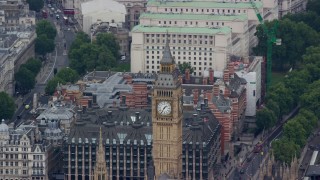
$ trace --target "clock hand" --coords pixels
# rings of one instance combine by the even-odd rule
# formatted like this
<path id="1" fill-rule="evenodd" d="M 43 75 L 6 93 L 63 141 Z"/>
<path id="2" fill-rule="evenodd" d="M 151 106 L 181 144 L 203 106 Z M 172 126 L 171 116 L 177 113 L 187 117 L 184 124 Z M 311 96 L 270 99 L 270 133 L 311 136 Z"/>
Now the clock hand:
<path id="1" fill-rule="evenodd" d="M 167 106 L 166 106 L 162 109 L 161 113 L 161 115 L 164 110 L 165 110 Z"/>

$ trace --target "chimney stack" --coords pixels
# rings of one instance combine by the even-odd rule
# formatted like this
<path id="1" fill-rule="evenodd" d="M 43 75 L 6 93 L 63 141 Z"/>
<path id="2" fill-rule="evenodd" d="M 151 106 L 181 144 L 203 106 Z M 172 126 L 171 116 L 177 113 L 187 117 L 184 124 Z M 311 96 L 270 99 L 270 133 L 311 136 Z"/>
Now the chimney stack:
<path id="1" fill-rule="evenodd" d="M 122 100 L 121 105 L 125 106 L 126 104 L 126 96 L 124 95 L 122 95 Z"/>
<path id="2" fill-rule="evenodd" d="M 200 106 L 202 111 L 203 109 L 204 111 L 205 104 L 203 103 L 202 102 Z"/>
<path id="3" fill-rule="evenodd" d="M 208 98 L 205 98 L 204 101 L 205 106 L 207 109 L 208 105 Z"/>
<path id="4" fill-rule="evenodd" d="M 190 77 L 190 69 L 186 69 L 185 72 L 185 79 L 188 83 L 189 82 L 191 78 Z"/>
<path id="5" fill-rule="evenodd" d="M 203 77 L 203 85 L 207 85 L 208 83 L 208 78 L 207 77 Z"/>
<path id="6" fill-rule="evenodd" d="M 93 99 L 93 104 L 96 104 L 97 102 L 97 95 L 95 94 L 92 95 Z"/>
<path id="7" fill-rule="evenodd" d="M 140 118 L 140 112 L 136 112 L 135 115 L 136 119 L 136 123 Z"/>
<path id="8" fill-rule="evenodd" d="M 212 84 L 214 83 L 214 71 L 211 67 L 209 70 L 209 83 Z"/>
<path id="9" fill-rule="evenodd" d="M 234 67 L 234 63 L 230 62 L 228 64 L 229 75 L 230 75 L 232 79 L 234 76 L 234 72 L 235 74 Z"/>
<path id="10" fill-rule="evenodd" d="M 227 84 L 229 84 L 230 80 L 230 74 L 228 69 L 225 69 L 223 73 L 223 81 Z"/>
<path id="11" fill-rule="evenodd" d="M 214 84 L 213 91 L 214 96 L 218 96 L 219 94 L 220 88 L 219 90 L 219 85 L 218 84 Z"/>
<path id="12" fill-rule="evenodd" d="M 83 114 L 87 112 L 86 111 L 87 107 L 85 106 L 83 106 L 82 111 Z"/>
<path id="13" fill-rule="evenodd" d="M 109 117 L 112 116 L 112 111 L 108 111 L 108 115 Z"/>
<path id="14" fill-rule="evenodd" d="M 192 90 L 193 94 L 193 100 L 194 104 L 197 104 L 199 99 L 198 94 L 198 89 L 194 89 Z"/>

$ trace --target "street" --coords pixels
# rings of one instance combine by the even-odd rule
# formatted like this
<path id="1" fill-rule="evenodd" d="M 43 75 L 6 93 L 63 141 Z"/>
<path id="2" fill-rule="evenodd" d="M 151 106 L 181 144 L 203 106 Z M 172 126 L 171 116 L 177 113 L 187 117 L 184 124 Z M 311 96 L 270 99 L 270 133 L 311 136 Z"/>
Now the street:
<path id="1" fill-rule="evenodd" d="M 33 93 L 37 93 L 40 95 L 45 93 L 45 88 L 47 83 L 54 75 L 54 68 L 57 68 L 58 72 L 62 68 L 66 67 L 69 65 L 67 53 L 70 46 L 75 38 L 75 32 L 73 28 L 64 24 L 62 19 L 56 19 L 54 15 L 53 17 L 48 16 L 47 20 L 51 22 L 55 26 L 57 30 L 57 35 L 55 39 L 55 43 L 56 47 L 52 53 L 48 54 L 48 58 L 36 78 L 36 84 L 34 89 L 30 92 L 22 97 L 16 99 L 17 109 L 9 123 L 15 122 L 15 126 L 20 124 L 23 120 L 28 118 L 31 114 L 29 113 L 32 108 Z M 25 109 L 24 104 L 30 104 L 30 109 Z M 45 9 L 50 10 L 45 3 Z M 63 17 L 62 11 L 59 16 Z"/>

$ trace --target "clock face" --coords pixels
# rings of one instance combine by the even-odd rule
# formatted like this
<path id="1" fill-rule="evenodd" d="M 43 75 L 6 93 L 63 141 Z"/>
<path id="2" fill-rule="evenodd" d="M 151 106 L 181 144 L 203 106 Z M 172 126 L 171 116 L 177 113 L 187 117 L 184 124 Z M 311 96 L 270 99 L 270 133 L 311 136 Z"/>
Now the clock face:
<path id="1" fill-rule="evenodd" d="M 160 101 L 157 106 L 157 110 L 160 115 L 170 115 L 172 108 L 171 109 L 171 104 L 167 101 Z"/>

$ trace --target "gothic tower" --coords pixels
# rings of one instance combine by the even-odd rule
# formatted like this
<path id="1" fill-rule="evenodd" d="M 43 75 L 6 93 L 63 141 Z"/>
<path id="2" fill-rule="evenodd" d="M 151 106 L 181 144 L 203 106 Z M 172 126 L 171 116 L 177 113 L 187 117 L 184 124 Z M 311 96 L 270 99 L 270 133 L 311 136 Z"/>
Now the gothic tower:
<path id="1" fill-rule="evenodd" d="M 105 154 L 105 149 L 103 145 L 102 139 L 102 135 L 101 126 L 100 128 L 100 132 L 99 147 L 96 154 L 96 162 L 94 170 L 94 180 L 108 180 L 108 174 L 106 165 Z"/>
<path id="2" fill-rule="evenodd" d="M 157 180 L 161 177 L 170 177 L 170 179 L 180 179 L 182 171 L 182 93 L 181 82 L 179 78 L 179 70 L 176 68 L 174 60 L 170 51 L 168 39 L 163 52 L 163 56 L 160 62 L 160 71 L 154 85 L 152 96 L 152 112 L 153 134 L 153 148 L 152 152 L 155 169 L 155 176 Z"/>

